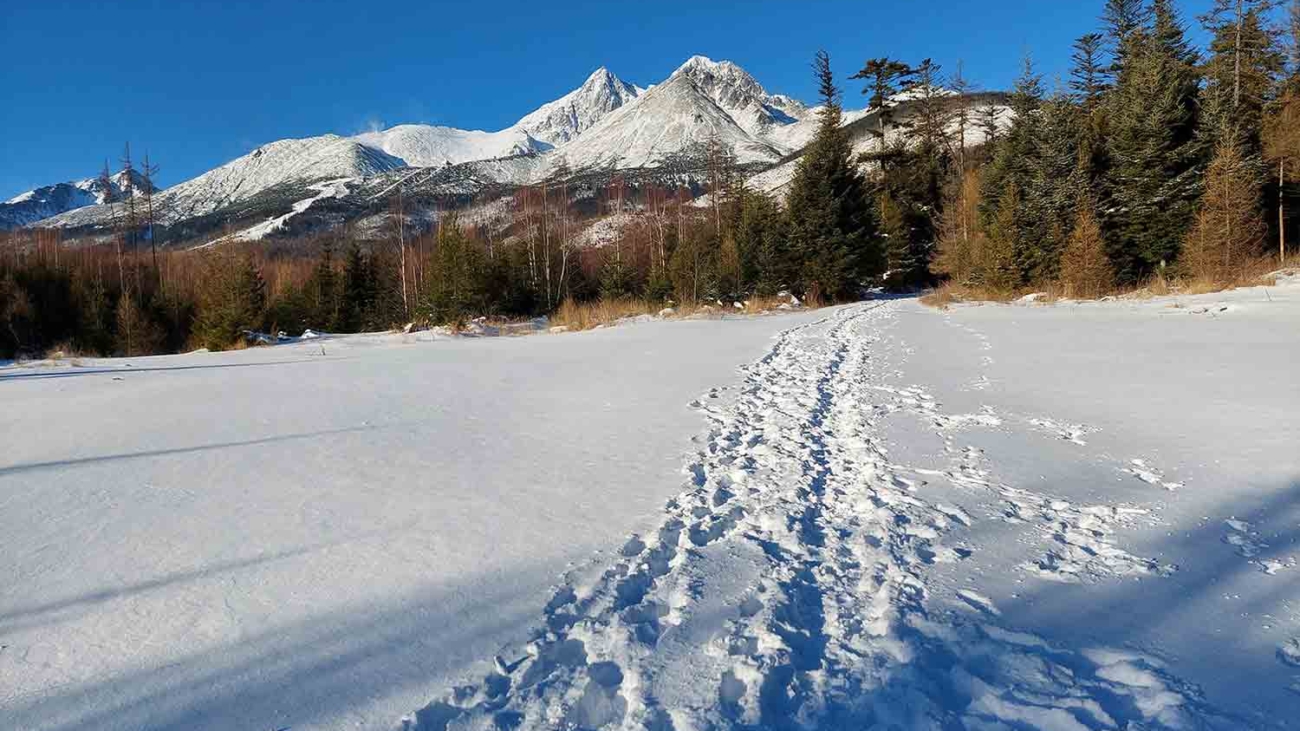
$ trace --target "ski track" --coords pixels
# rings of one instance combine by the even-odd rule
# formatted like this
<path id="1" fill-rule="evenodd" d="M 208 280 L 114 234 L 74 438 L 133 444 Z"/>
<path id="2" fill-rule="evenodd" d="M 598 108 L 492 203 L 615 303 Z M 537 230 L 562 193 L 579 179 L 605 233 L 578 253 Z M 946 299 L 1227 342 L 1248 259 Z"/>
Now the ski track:
<path id="1" fill-rule="evenodd" d="M 963 534 L 983 519 L 1019 524 L 1038 539 L 1042 554 L 1023 565 L 1027 573 L 1058 581 L 1100 581 L 1133 574 L 1166 575 L 1176 568 L 1133 555 L 1116 545 L 1116 529 L 1144 519 L 1145 508 L 1123 505 L 1086 506 L 1005 484 L 992 475 L 982 451 L 955 442 L 962 429 L 997 427 L 1005 419 L 986 407 L 976 414 L 947 414 L 925 387 L 888 385 L 892 372 L 871 355 L 895 320 L 896 302 L 853 305 L 781 334 L 767 356 L 742 370 L 743 381 L 730 400 L 717 388 L 693 404 L 712 422 L 698 454 L 686 467 L 686 490 L 668 504 L 658 529 L 630 537 L 616 561 L 595 575 L 566 577 L 544 609 L 539 627 L 524 646 L 505 648 L 484 676 L 453 689 L 401 722 L 401 729 L 647 729 L 651 730 L 869 728 L 1227 729 L 1243 725 L 1208 708 L 1197 690 L 1173 677 L 1158 658 L 1124 649 L 1060 647 L 1041 637 L 1000 626 L 1002 611 L 972 586 L 951 593 L 926 580 L 926 567 L 970 558 Z M 919 416 L 943 441 L 947 467 L 892 464 L 881 442 L 881 423 L 899 412 Z M 945 479 L 957 491 L 975 491 L 996 509 L 980 517 L 930 498 L 927 478 Z M 1046 420 L 1022 422 L 1078 443 L 1084 427 Z M 1278 651 L 1285 663 L 1296 657 L 1289 646 Z"/>

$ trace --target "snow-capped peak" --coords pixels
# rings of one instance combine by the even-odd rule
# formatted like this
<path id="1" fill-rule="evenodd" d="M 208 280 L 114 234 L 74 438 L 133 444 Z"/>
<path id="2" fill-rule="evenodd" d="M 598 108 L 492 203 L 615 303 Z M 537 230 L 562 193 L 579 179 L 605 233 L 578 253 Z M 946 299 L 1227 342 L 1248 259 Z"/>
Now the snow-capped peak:
<path id="1" fill-rule="evenodd" d="M 807 107 L 787 96 L 769 94 L 753 76 L 730 60 L 715 61 L 705 56 L 694 55 L 673 72 L 673 78 L 686 77 L 733 118 L 744 130 L 762 138 L 774 128 L 795 123 L 806 115 Z"/>
<path id="2" fill-rule="evenodd" d="M 534 138 L 550 145 L 557 146 L 569 141 L 588 129 L 610 112 L 639 97 L 644 90 L 623 81 L 602 65 L 588 76 L 581 86 L 556 100 L 547 103 L 520 119 L 515 128 L 525 131 Z"/>
<path id="3" fill-rule="evenodd" d="M 111 175 L 107 188 L 99 177 L 94 177 L 48 185 L 22 193 L 0 204 L 0 230 L 14 228 L 80 208 L 105 203 L 111 198 L 115 201 L 124 200 L 127 196 L 138 197 L 144 195 L 146 186 L 143 176 L 138 170 L 132 170 L 130 176 L 125 170 Z"/>

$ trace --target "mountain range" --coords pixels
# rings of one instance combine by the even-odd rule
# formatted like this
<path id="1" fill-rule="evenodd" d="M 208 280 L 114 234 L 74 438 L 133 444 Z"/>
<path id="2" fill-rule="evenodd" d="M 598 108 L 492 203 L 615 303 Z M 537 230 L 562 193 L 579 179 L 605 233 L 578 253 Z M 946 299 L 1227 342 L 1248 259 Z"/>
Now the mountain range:
<path id="1" fill-rule="evenodd" d="M 305 232 L 374 214 L 398 188 L 411 196 L 416 209 L 424 202 L 443 206 L 448 198 L 463 200 L 489 189 L 526 185 L 558 177 L 612 175 L 687 177 L 700 171 L 704 145 L 717 141 L 731 150 L 738 165 L 753 174 L 769 171 L 764 189 L 779 190 L 780 170 L 814 137 L 819 110 L 787 96 L 769 93 L 754 77 L 734 63 L 694 55 L 660 83 L 644 88 L 625 82 L 606 68 L 597 69 L 577 89 L 526 114 L 510 127 L 493 132 L 409 123 L 348 137 L 331 134 L 271 142 L 221 166 L 153 195 L 153 205 L 165 242 L 209 238 L 221 231 L 244 239 Z M 0 228 L 33 226 L 62 228 L 70 235 L 92 234 L 112 222 L 113 212 L 91 180 L 56 184 L 25 193 L 0 205 Z M 850 125 L 871 111 L 846 112 L 845 123 Z"/>

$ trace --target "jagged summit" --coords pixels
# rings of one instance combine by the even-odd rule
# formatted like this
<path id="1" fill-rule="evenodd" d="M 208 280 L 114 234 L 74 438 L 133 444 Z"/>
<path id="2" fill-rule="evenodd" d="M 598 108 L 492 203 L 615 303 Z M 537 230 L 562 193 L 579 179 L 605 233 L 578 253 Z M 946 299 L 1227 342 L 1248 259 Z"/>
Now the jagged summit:
<path id="1" fill-rule="evenodd" d="M 710 139 L 717 139 L 734 152 L 739 162 L 745 163 L 773 161 L 781 156 L 780 151 L 745 130 L 688 75 L 675 74 L 666 81 L 647 91 L 633 102 L 617 110 L 562 149 L 569 164 L 576 168 L 609 167 L 627 168 L 654 167 L 673 157 L 701 147 Z"/>
<path id="2" fill-rule="evenodd" d="M 683 76 L 691 79 L 696 86 L 729 114 L 744 129 L 751 134 L 761 137 L 771 132 L 773 128 L 796 123 L 807 115 L 807 106 L 786 96 L 770 94 L 753 76 L 731 61 L 716 61 L 697 54 L 689 59 L 673 73 L 674 77 Z"/>
<path id="3" fill-rule="evenodd" d="M 561 145 L 577 137 L 608 114 L 640 96 L 643 90 L 618 78 L 604 65 L 590 74 L 580 87 L 558 99 L 547 103 L 518 121 L 515 127 L 526 132 L 537 139 L 554 146 Z"/>
<path id="4" fill-rule="evenodd" d="M 110 176 L 110 183 L 107 188 L 99 177 L 58 183 L 27 191 L 0 204 L 0 230 L 19 227 L 79 208 L 105 203 L 110 196 L 115 200 L 124 199 L 127 195 L 140 196 L 146 192 L 146 182 L 139 171 L 133 171 L 130 175 L 124 170 Z"/>

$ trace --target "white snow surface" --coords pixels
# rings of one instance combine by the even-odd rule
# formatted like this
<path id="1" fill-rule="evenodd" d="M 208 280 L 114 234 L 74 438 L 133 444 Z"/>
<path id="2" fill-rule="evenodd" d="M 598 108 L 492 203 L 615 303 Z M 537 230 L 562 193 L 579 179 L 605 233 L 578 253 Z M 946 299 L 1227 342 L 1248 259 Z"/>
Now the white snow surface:
<path id="1" fill-rule="evenodd" d="M 417 167 L 435 167 L 479 160 L 507 157 L 538 152 L 550 147 L 531 137 L 526 131 L 510 128 L 496 132 L 465 130 L 442 126 L 409 124 L 396 126 L 386 130 L 360 134 L 355 139 L 365 145 L 401 159 L 406 165 Z"/>
<path id="2" fill-rule="evenodd" d="M 707 95 L 688 74 L 677 73 L 664 82 L 646 91 L 634 101 L 615 110 L 579 137 L 558 150 L 573 169 L 608 167 L 619 168 L 657 167 L 675 154 L 700 149 L 712 138 L 734 152 L 739 163 L 774 162 L 782 153 L 774 146 L 749 133 Z"/>
<path id="3" fill-rule="evenodd" d="M 244 201 L 288 183 L 306 184 L 345 178 L 360 178 L 401 167 L 402 161 L 385 153 L 363 145 L 355 140 L 330 134 L 311 138 L 281 140 L 264 145 L 251 152 L 202 175 L 169 188 L 154 196 L 153 201 L 159 222 L 166 224 L 216 211 L 228 205 Z M 41 226 L 72 227 L 104 221 L 108 213 L 107 206 L 87 206 L 41 221 Z"/>
<path id="4" fill-rule="evenodd" d="M 591 74 L 580 87 L 556 100 L 547 103 L 520 119 L 514 127 L 551 146 L 560 145 L 577 137 L 610 112 L 630 102 L 645 90 L 623 81 L 606 68 L 602 67 Z"/>
<path id="5" fill-rule="evenodd" d="M 904 298 L 769 318 L 645 323 L 581 334 L 462 340 L 427 334 L 330 337 L 245 352 L 8 368 L 0 372 L 6 420 L 0 422 L 0 587 L 0 713 L 18 728 L 569 729 L 1287 729 L 1300 722 L 1300 567 L 1300 389 L 1292 371 L 1299 357 L 1300 285 L 1141 301 L 965 306 L 936 311 Z"/>

